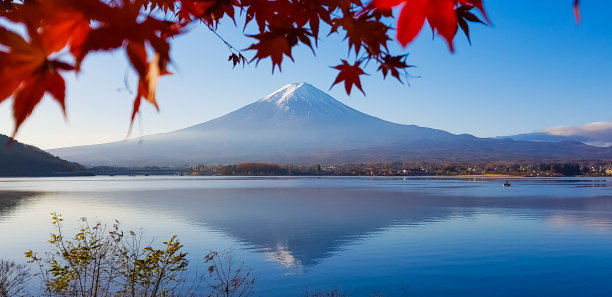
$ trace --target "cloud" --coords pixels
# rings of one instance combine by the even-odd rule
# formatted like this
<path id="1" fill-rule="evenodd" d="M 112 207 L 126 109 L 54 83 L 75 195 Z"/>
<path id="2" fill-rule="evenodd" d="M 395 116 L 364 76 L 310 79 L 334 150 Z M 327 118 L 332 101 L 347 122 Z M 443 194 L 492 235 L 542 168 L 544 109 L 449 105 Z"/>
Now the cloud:
<path id="1" fill-rule="evenodd" d="M 587 144 L 598 146 L 608 146 L 612 145 L 612 122 L 592 122 L 594 123 L 589 123 L 582 126 L 562 126 L 545 129 L 540 132 L 542 132 L 551 135 L 573 137 L 580 137 L 585 139 Z"/>
<path id="2" fill-rule="evenodd" d="M 579 136 L 590 135 L 596 135 L 604 133 L 610 133 L 612 130 L 612 122 L 594 122 L 580 126 L 562 126 L 550 128 L 541 131 L 552 135 L 570 136 L 581 135 Z"/>

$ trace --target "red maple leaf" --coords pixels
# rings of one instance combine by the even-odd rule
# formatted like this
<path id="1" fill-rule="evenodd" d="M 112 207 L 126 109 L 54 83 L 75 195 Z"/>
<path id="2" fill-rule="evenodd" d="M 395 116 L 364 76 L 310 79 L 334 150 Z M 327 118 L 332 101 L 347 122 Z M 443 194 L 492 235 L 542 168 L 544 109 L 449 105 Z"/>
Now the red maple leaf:
<path id="1" fill-rule="evenodd" d="M 351 13 L 347 13 L 341 18 L 332 20 L 332 27 L 329 34 L 337 32 L 338 28 L 341 27 L 346 31 L 346 39 L 348 39 L 349 49 L 355 48 L 355 53 L 359 54 L 361 47 L 364 46 L 367 50 L 369 54 L 376 56 L 380 54 L 383 48 L 387 48 L 387 42 L 389 38 L 387 34 L 389 27 L 382 23 L 374 20 L 370 20 L 370 15 L 364 14 L 357 16 Z"/>
<path id="2" fill-rule="evenodd" d="M 487 17 L 481 0 L 375 0 L 375 5 L 381 9 L 390 9 L 395 6 L 403 4 L 397 24 L 397 40 L 404 46 L 413 41 L 421 30 L 426 19 L 428 21 L 433 31 L 436 32 L 445 39 L 451 51 L 454 51 L 453 40 L 458 28 L 458 21 L 455 9 L 458 4 L 476 7 L 482 12 L 486 19 Z"/>
<path id="3" fill-rule="evenodd" d="M 250 46 L 247 50 L 256 50 L 257 52 L 251 61 L 256 60 L 258 64 L 263 59 L 269 57 L 272 61 L 273 67 L 272 69 L 273 73 L 276 66 L 281 70 L 281 65 L 284 55 L 288 57 L 293 61 L 291 48 L 301 42 L 313 49 L 309 37 L 313 35 L 307 30 L 303 28 L 296 28 L 289 24 L 284 27 L 271 27 L 270 31 L 250 36 L 258 40 L 258 42 Z"/>
<path id="4" fill-rule="evenodd" d="M 232 53 L 227 60 L 232 62 L 234 67 L 238 64 L 243 64 L 243 66 L 247 64 L 248 63 L 246 57 L 243 56 L 242 53 Z"/>
<path id="5" fill-rule="evenodd" d="M 180 11 L 179 9 L 178 15 L 179 19 L 183 21 L 191 21 L 192 19 L 196 19 L 202 17 L 206 11 L 216 3 L 213 1 L 200 1 L 184 0 L 180 0 L 181 6 Z"/>
<path id="6" fill-rule="evenodd" d="M 178 1 L 174 0 L 132 0 L 137 4 L 141 5 L 146 9 L 152 11 L 158 9 L 164 12 L 165 13 L 171 12 L 175 12 L 177 7 L 177 5 L 176 5 Z"/>
<path id="7" fill-rule="evenodd" d="M 574 3 L 574 12 L 577 24 L 578 22 L 578 25 L 581 21 L 581 16 L 579 4 L 579 0 L 575 0 Z"/>
<path id="8" fill-rule="evenodd" d="M 222 18 L 226 15 L 235 23 L 235 14 L 234 5 L 237 4 L 235 0 L 215 0 L 211 2 L 215 3 L 206 10 L 204 14 L 201 16 L 201 20 L 207 24 L 211 26 L 217 27 L 221 18 Z"/>
<path id="9" fill-rule="evenodd" d="M 296 9 L 294 10 L 295 14 L 295 21 L 298 26 L 304 26 L 308 22 L 310 26 L 311 31 L 315 39 L 315 43 L 318 40 L 320 21 L 322 21 L 328 24 L 332 24 L 332 21 L 329 13 L 325 6 L 328 4 L 328 1 L 320 0 L 303 0 L 294 2 Z"/>
<path id="10" fill-rule="evenodd" d="M 471 45 L 470 33 L 469 28 L 468 22 L 473 22 L 487 25 L 482 21 L 475 15 L 471 11 L 473 8 L 473 6 L 466 5 L 462 5 L 456 9 L 456 13 L 459 26 L 465 34 L 467 38 L 470 45 Z"/>
<path id="11" fill-rule="evenodd" d="M 140 15 L 141 5 L 126 0 L 121 7 L 105 7 L 106 13 L 91 12 L 93 17 L 100 22 L 99 26 L 89 32 L 87 38 L 83 43 L 77 60 L 78 66 L 89 52 L 100 50 L 110 50 L 124 46 L 128 57 L 131 64 L 139 75 L 139 83 L 132 116 L 132 122 L 139 109 L 141 97 L 145 99 L 158 109 L 155 94 L 158 79 L 160 75 L 168 74 L 166 67 L 170 60 L 169 54 L 170 46 L 167 40 L 170 37 L 179 33 L 178 27 L 173 23 L 159 20 L 149 15 L 145 16 Z M 153 50 L 154 57 L 150 62 L 147 56 L 147 48 Z"/>
<path id="12" fill-rule="evenodd" d="M 47 0 L 45 1 L 27 1 L 13 10 L 6 13 L 6 17 L 13 22 L 20 22 L 25 24 L 31 35 L 35 34 L 39 36 L 42 45 L 48 54 L 57 52 L 69 46 L 72 54 L 76 57 L 79 55 L 79 51 L 90 30 L 90 19 L 66 1 L 56 0 Z M 92 0 L 80 0 L 84 3 Z"/>
<path id="13" fill-rule="evenodd" d="M 4 28 L 0 28 L 0 45 L 6 48 L 6 51 L 0 51 L 0 93 L 0 103 L 13 94 L 13 116 L 15 123 L 13 137 L 23 122 L 33 111 L 36 106 L 41 100 L 45 93 L 49 93 L 61 106 L 65 114 L 65 83 L 58 71 L 65 70 L 74 70 L 73 66 L 56 60 L 47 59 L 49 51 L 45 48 L 40 36 L 32 32 L 29 43 L 19 35 Z"/>
<path id="14" fill-rule="evenodd" d="M 393 56 L 389 55 L 385 55 L 381 60 L 380 66 L 379 66 L 378 70 L 382 72 L 384 78 L 386 78 L 387 74 L 390 72 L 392 76 L 396 77 L 399 81 L 403 83 L 401 79 L 399 71 L 413 66 L 409 65 L 405 62 L 407 55 Z"/>
<path id="15" fill-rule="evenodd" d="M 140 12 L 141 7 L 128 1 L 124 1 L 124 6 L 120 7 L 105 7 L 104 12 L 102 13 L 91 12 L 95 19 L 101 23 L 89 33 L 81 48 L 81 52 L 77 59 L 77 65 L 79 65 L 88 53 L 92 51 L 115 49 L 132 42 L 135 43 L 143 43 L 147 42 L 152 48 L 156 52 L 160 55 L 160 59 L 164 64 L 169 62 L 169 45 L 166 39 L 179 33 L 179 29 L 170 22 L 162 21 L 150 16 L 141 16 Z"/>
<path id="16" fill-rule="evenodd" d="M 338 65 L 332 68 L 339 70 L 340 72 L 332 85 L 332 87 L 338 83 L 344 81 L 345 89 L 349 96 L 353 85 L 355 85 L 365 96 L 365 93 L 362 88 L 359 75 L 367 75 L 360 67 L 361 62 L 357 61 L 354 65 L 349 64 L 346 60 L 341 60 L 343 64 Z"/>
<path id="17" fill-rule="evenodd" d="M 264 32 L 269 21 L 274 19 L 277 10 L 282 10 L 285 4 L 286 4 L 284 0 L 282 4 L 275 3 L 275 5 L 272 5 L 272 1 L 268 0 L 242 0 L 241 3 L 243 7 L 246 7 L 245 17 L 245 21 L 244 30 L 246 27 L 253 19 L 257 23 L 260 34 Z"/>
<path id="18" fill-rule="evenodd" d="M 144 67 L 145 75 L 140 77 L 139 80 L 137 94 L 135 98 L 131 118 L 131 123 L 132 125 L 136 115 L 139 111 L 141 100 L 144 99 L 155 106 L 155 107 L 159 112 L 159 107 L 156 100 L 156 90 L 159 77 L 164 75 L 171 74 L 166 69 L 160 68 L 159 62 L 159 55 L 156 54 L 146 65 L 141 65 Z M 136 51 L 140 51 L 137 45 Z M 142 54 L 141 52 L 136 54 Z M 146 52 L 145 54 L 145 60 L 146 58 Z"/>

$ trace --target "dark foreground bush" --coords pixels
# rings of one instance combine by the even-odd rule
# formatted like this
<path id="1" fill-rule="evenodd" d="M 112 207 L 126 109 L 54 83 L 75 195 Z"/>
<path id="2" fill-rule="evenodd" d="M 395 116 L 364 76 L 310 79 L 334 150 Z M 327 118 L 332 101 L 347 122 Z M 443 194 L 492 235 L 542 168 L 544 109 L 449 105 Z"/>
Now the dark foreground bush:
<path id="1" fill-rule="evenodd" d="M 13 263 L 15 262 L 0 259 L 0 297 L 21 296 L 26 294 L 27 285 L 30 279 L 30 272 L 26 265 Z"/>
<path id="2" fill-rule="evenodd" d="M 129 231 L 125 234 L 117 221 L 111 227 L 98 223 L 91 225 L 86 218 L 82 218 L 80 228 L 74 236 L 68 237 L 62 225 L 63 219 L 53 212 L 52 222 L 56 231 L 50 235 L 51 251 L 41 255 L 31 250 L 25 253 L 30 263 L 35 263 L 39 267 L 36 275 L 42 278 L 45 296 L 108 297 L 113 296 L 124 297 L 191 296 L 232 297 L 251 297 L 254 280 L 249 269 L 242 264 L 232 266 L 231 252 L 220 254 L 212 252 L 205 256 L 208 271 L 206 275 L 200 275 L 196 273 L 186 274 L 189 263 L 186 252 L 182 252 L 183 246 L 175 236 L 162 243 L 161 248 L 154 248 L 151 242 L 145 242 L 141 232 Z M 204 279 L 210 288 L 200 287 Z"/>

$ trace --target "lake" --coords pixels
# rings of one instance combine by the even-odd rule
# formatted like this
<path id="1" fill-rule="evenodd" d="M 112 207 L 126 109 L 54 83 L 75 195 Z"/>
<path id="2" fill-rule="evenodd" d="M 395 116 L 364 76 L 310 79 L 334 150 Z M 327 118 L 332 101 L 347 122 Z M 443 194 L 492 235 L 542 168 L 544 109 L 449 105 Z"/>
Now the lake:
<path id="1" fill-rule="evenodd" d="M 63 215 L 68 231 L 73 231 L 80 216 L 110 224 L 116 219 L 120 221 L 124 230 L 143 229 L 145 237 L 161 242 L 176 234 L 189 252 L 192 267 L 204 266 L 203 257 L 210 250 L 231 250 L 235 258 L 250 266 L 256 278 L 255 296 L 304 296 L 304 292 L 328 291 L 336 287 L 350 296 L 373 296 L 377 291 L 389 296 L 610 296 L 612 289 L 612 178 L 476 178 L 288 177 L 118 177 L 36 178 L 0 178 L 0 257 L 25 262 L 23 252 L 29 249 L 44 251 L 50 246 L 46 241 L 53 230 L 50 220 L 52 210 Z M 507 179 L 512 187 L 501 187 Z"/>

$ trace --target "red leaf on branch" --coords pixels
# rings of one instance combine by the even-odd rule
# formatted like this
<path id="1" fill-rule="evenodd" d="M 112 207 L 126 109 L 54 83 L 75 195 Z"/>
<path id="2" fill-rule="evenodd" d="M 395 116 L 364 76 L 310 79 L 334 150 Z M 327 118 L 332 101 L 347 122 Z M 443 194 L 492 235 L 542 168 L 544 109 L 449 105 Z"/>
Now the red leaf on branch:
<path id="1" fill-rule="evenodd" d="M 332 20 L 332 26 L 331 33 L 337 32 L 338 28 L 341 27 L 346 31 L 346 38 L 348 39 L 349 49 L 355 48 L 355 53 L 359 54 L 361 47 L 364 46 L 371 55 L 376 56 L 380 54 L 383 48 L 387 49 L 387 42 L 389 38 L 387 34 L 389 27 L 382 23 L 374 20 L 369 20 L 370 16 L 366 14 L 363 14 L 357 17 L 352 14 L 345 14 L 342 18 Z"/>
<path id="2" fill-rule="evenodd" d="M 131 123 L 132 125 L 136 115 L 139 111 L 141 100 L 144 99 L 155 106 L 155 107 L 159 112 L 159 107 L 156 100 L 156 90 L 158 82 L 160 76 L 171 74 L 167 70 L 160 68 L 159 63 L 159 55 L 156 54 L 151 61 L 146 64 L 145 75 L 140 77 L 139 81 L 138 86 L 137 94 L 134 100 L 134 104 L 132 113 L 131 118 Z"/>
<path id="3" fill-rule="evenodd" d="M 388 9 L 406 2 L 401 11 L 397 23 L 397 40 L 404 46 L 413 41 L 420 31 L 424 24 L 426 17 L 428 2 L 428 0 L 416 0 L 412 1 L 402 0 L 375 0 L 375 5 L 381 9 Z"/>
<path id="4" fill-rule="evenodd" d="M 0 103 L 13 94 L 13 116 L 15 123 L 14 136 L 23 122 L 33 111 L 47 91 L 60 105 L 65 114 L 65 84 L 63 78 L 57 73 L 61 70 L 73 70 L 73 66 L 54 60 L 48 60 L 48 50 L 44 48 L 40 36 L 35 33 L 31 36 L 29 43 L 19 35 L 15 33 L 0 27 L 0 44 L 7 48 L 7 51 L 0 51 L 0 87 Z M 31 32 L 37 31 L 29 30 Z"/>
<path id="5" fill-rule="evenodd" d="M 295 10 L 295 22 L 300 26 L 304 26 L 308 22 L 310 26 L 311 31 L 315 39 L 315 43 L 318 40 L 320 21 L 322 21 L 330 25 L 332 22 L 329 11 L 325 7 L 328 1 L 320 0 L 303 0 L 294 2 L 297 7 Z"/>
<path id="6" fill-rule="evenodd" d="M 490 23 L 490 21 L 484 7 L 482 0 L 460 0 L 458 1 L 461 5 L 465 6 L 469 6 L 476 7 L 480 12 L 483 16 L 486 22 L 489 23 Z"/>
<path id="7" fill-rule="evenodd" d="M 363 7 L 363 3 L 359 0 L 329 0 L 328 3 L 328 7 L 329 7 L 328 11 L 329 11 L 331 15 L 336 9 L 339 9 L 343 11 L 350 10 L 353 6 L 362 7 Z"/>
<path id="8" fill-rule="evenodd" d="M 269 21 L 273 20 L 276 14 L 276 10 L 284 10 L 284 6 L 287 4 L 286 1 L 282 1 L 282 3 L 273 3 L 276 5 L 272 5 L 272 1 L 268 0 L 242 0 L 241 3 L 243 7 L 247 7 L 245 14 L 245 29 L 248 24 L 253 20 L 257 23 L 259 31 L 262 33 L 264 32 Z"/>
<path id="9" fill-rule="evenodd" d="M 367 75 L 360 67 L 361 62 L 357 62 L 353 65 L 349 64 L 346 60 L 341 60 L 343 64 L 338 65 L 332 68 L 336 69 L 340 71 L 334 82 L 331 87 L 343 81 L 344 81 L 345 89 L 349 96 L 353 85 L 355 85 L 365 96 L 365 93 L 362 88 L 359 75 Z"/>
<path id="10" fill-rule="evenodd" d="M 234 67 L 238 64 L 243 64 L 243 66 L 247 64 L 248 63 L 246 57 L 244 57 L 241 53 L 235 54 L 237 53 L 232 53 L 227 60 L 232 62 Z"/>
<path id="11" fill-rule="evenodd" d="M 468 40 L 468 42 L 471 46 L 470 32 L 469 29 L 468 22 L 474 22 L 483 24 L 487 25 L 470 11 L 473 7 L 468 5 L 462 5 L 456 9 L 456 13 L 459 26 L 465 34 Z"/>
<path id="12" fill-rule="evenodd" d="M 90 51 L 109 50 L 125 46 L 126 53 L 131 64 L 139 75 L 139 82 L 132 115 L 132 122 L 139 109 L 140 102 L 143 98 L 158 108 L 155 94 L 159 75 L 169 74 L 166 67 L 170 60 L 169 54 L 170 46 L 167 39 L 179 33 L 178 27 L 173 23 L 159 20 L 151 16 L 144 16 L 140 15 L 141 5 L 126 0 L 121 7 L 110 7 L 106 14 L 97 14 L 96 19 L 101 24 L 90 32 L 82 46 L 80 54 L 77 60 L 79 64 Z M 150 62 L 147 57 L 147 47 L 153 50 L 155 54 Z M 210 4 L 215 1 L 205 1 Z M 182 1 L 186 3 L 195 1 Z"/>
<path id="13" fill-rule="evenodd" d="M 134 4 L 129 1 L 124 1 L 124 6 L 120 7 L 104 7 L 104 13 L 94 12 L 96 21 L 100 22 L 100 25 L 90 32 L 82 46 L 80 54 L 77 58 L 77 65 L 78 67 L 87 54 L 92 51 L 115 49 L 132 42 L 136 44 L 144 44 L 146 41 L 160 56 L 160 63 L 165 66 L 169 61 L 169 45 L 166 39 L 180 33 L 176 24 L 170 22 L 159 20 L 149 15 L 145 16 L 140 15 L 141 6 Z"/>
<path id="14" fill-rule="evenodd" d="M 296 28 L 292 26 L 288 27 L 272 27 L 269 32 L 253 35 L 249 36 L 255 38 L 260 42 L 251 45 L 247 50 L 256 50 L 257 52 L 251 61 L 256 60 L 258 64 L 263 59 L 269 57 L 272 61 L 273 66 L 272 71 L 274 72 L 276 65 L 281 71 L 281 65 L 284 55 L 288 57 L 293 61 L 291 49 L 300 42 L 304 43 L 312 49 L 312 45 L 309 38 L 312 34 L 307 30 L 303 28 Z"/>
<path id="15" fill-rule="evenodd" d="M 382 58 L 382 62 L 379 67 L 378 70 L 382 72 L 384 78 L 386 78 L 387 74 L 390 72 L 392 76 L 396 77 L 399 81 L 403 83 L 400 77 L 399 70 L 408 68 L 413 67 L 405 62 L 407 55 L 395 56 L 387 55 Z"/>
<path id="16" fill-rule="evenodd" d="M 390 9 L 395 6 L 403 4 L 397 24 L 397 40 L 404 46 L 413 41 L 421 30 L 426 19 L 428 21 L 433 31 L 436 32 L 445 39 L 451 52 L 454 51 L 453 40 L 458 28 L 458 21 L 455 8 L 458 4 L 476 7 L 482 12 L 486 19 L 487 17 L 481 0 L 375 0 L 375 5 L 381 9 Z"/>
<path id="17" fill-rule="evenodd" d="M 126 46 L 126 52 L 130 61 L 132 65 L 139 75 L 141 77 L 145 77 L 147 73 L 147 55 L 145 45 L 143 42 L 129 41 Z"/>
<path id="18" fill-rule="evenodd" d="M 80 49 L 87 37 L 90 30 L 89 19 L 86 19 L 81 13 L 74 11 L 67 11 L 57 11 L 47 18 L 45 23 L 39 30 L 43 45 L 47 49 L 52 52 L 57 52 L 64 48 L 69 44 L 71 53 L 76 57 L 80 54 Z"/>
<path id="19" fill-rule="evenodd" d="M 293 60 L 291 51 L 291 47 L 285 37 L 281 35 L 276 35 L 269 32 L 264 33 L 252 36 L 252 37 L 257 38 L 259 42 L 250 46 L 247 50 L 255 50 L 257 51 L 255 55 L 251 61 L 257 59 L 257 65 L 263 58 L 270 57 L 273 66 L 272 70 L 274 73 L 275 66 L 279 65 L 278 66 L 279 70 L 281 70 L 281 64 L 283 59 L 283 55 L 287 56 Z"/>
<path id="20" fill-rule="evenodd" d="M 61 50 L 69 46 L 72 54 L 77 57 L 81 46 L 85 40 L 90 30 L 90 20 L 82 13 L 74 8 L 68 1 L 52 0 L 45 1 L 27 1 L 22 5 L 6 14 L 6 17 L 13 22 L 24 23 L 31 35 L 38 35 L 44 49 L 50 54 Z M 84 2 L 91 0 L 81 0 Z"/>
<path id="21" fill-rule="evenodd" d="M 202 17 L 206 11 L 216 3 L 212 1 L 200 1 L 184 0 L 180 0 L 181 4 L 181 8 L 178 13 L 179 19 L 183 21 L 190 21 Z"/>
<path id="22" fill-rule="evenodd" d="M 214 0 L 212 6 L 208 8 L 205 12 L 201 17 L 202 21 L 211 26 L 215 26 L 216 27 L 219 23 L 220 19 L 227 15 L 235 23 L 234 15 L 235 15 L 234 5 L 237 4 L 235 0 Z"/>
<path id="23" fill-rule="evenodd" d="M 13 107 L 13 115 L 15 122 L 14 136 L 23 122 L 33 111 L 36 106 L 41 100 L 44 94 L 47 92 L 60 104 L 65 115 L 65 83 L 62 77 L 55 71 L 42 71 L 31 76 L 23 82 L 21 88 L 16 92 Z"/>
<path id="24" fill-rule="evenodd" d="M 210 26 L 217 26 L 221 18 L 222 18 L 226 15 L 232 19 L 235 24 L 234 15 L 234 6 L 239 4 L 234 0 L 175 0 L 181 3 L 181 7 L 177 14 L 180 20 L 189 22 L 195 19 L 199 19 Z"/>
<path id="25" fill-rule="evenodd" d="M 580 24 L 581 20 L 581 15 L 579 3 L 580 2 L 579 0 L 575 0 L 574 3 L 573 10 L 574 8 L 574 13 L 576 20 L 577 24 Z"/>
<path id="26" fill-rule="evenodd" d="M 455 1 L 451 0 L 429 0 L 429 3 L 427 13 L 427 19 L 433 32 L 436 32 L 444 38 L 449 46 L 450 51 L 454 52 L 453 40 L 458 28 L 458 23 L 455 11 Z"/>
<path id="27" fill-rule="evenodd" d="M 136 3 L 143 6 L 146 9 L 152 11 L 158 9 L 164 12 L 165 13 L 171 12 L 175 12 L 176 8 L 176 3 L 179 1 L 173 0 L 132 0 Z"/>

